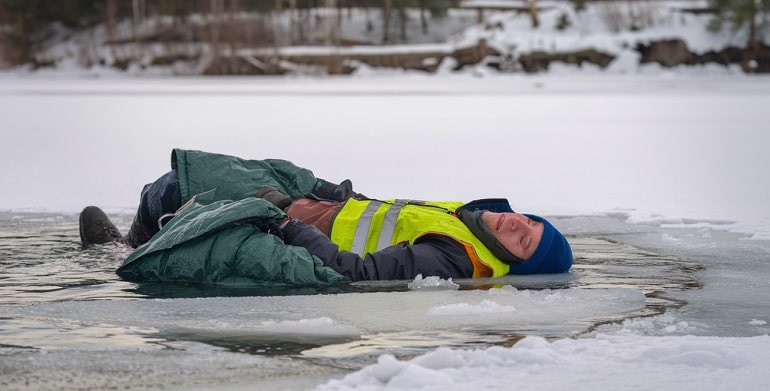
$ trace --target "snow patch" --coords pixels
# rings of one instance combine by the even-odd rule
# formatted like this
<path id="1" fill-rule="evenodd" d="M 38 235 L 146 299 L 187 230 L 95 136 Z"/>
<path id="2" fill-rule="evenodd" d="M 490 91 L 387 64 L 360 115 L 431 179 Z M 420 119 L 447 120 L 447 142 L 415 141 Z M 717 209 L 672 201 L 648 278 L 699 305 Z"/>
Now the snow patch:
<path id="1" fill-rule="evenodd" d="M 416 389 L 427 391 L 482 389 L 500 389 L 500 385 L 516 385 L 517 390 L 563 389 L 567 385 L 570 390 L 623 389 L 655 390 L 676 388 L 717 390 L 744 389 L 763 389 L 770 381 L 770 375 L 765 367 L 770 360 L 770 336 L 746 338 L 695 337 L 652 337 L 599 335 L 593 338 L 567 339 L 550 342 L 541 337 L 526 337 L 510 348 L 494 347 L 478 350 L 458 350 L 442 348 L 410 360 L 399 360 L 390 355 L 382 355 L 377 363 L 337 380 L 333 380 L 317 387 L 316 391 L 339 390 L 393 390 Z"/>

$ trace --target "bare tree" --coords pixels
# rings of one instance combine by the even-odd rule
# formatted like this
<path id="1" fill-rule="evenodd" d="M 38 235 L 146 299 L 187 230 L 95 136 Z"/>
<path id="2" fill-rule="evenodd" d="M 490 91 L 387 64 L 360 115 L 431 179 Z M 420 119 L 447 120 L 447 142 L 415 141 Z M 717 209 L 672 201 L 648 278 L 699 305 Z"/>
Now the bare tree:
<path id="1" fill-rule="evenodd" d="M 239 24 L 237 18 L 237 14 L 239 10 L 239 0 L 230 0 L 229 4 L 228 21 L 226 31 L 229 53 L 230 73 L 238 73 L 238 59 L 235 54 L 239 47 L 240 38 L 239 35 Z"/>
<path id="2" fill-rule="evenodd" d="M 383 40 L 382 38 L 383 43 L 389 43 L 390 39 L 389 34 L 391 20 L 392 6 L 392 0 L 384 0 L 383 7 Z"/>
<path id="3" fill-rule="evenodd" d="M 420 18 L 421 26 L 423 34 L 428 34 L 428 26 L 426 14 L 427 12 L 425 5 L 425 1 L 423 0 L 419 0 L 418 3 L 420 14 Z"/>
<path id="4" fill-rule="evenodd" d="M 535 0 L 527 0 L 527 2 L 531 19 L 532 28 L 536 28 L 539 27 L 539 21 L 537 5 Z"/>
<path id="5" fill-rule="evenodd" d="M 108 36 L 108 40 L 113 41 L 116 37 L 115 38 L 116 33 L 115 28 L 117 16 L 118 8 L 116 0 L 106 0 L 105 13 L 106 28 Z"/>
<path id="6" fill-rule="evenodd" d="M 297 22 L 296 17 L 297 7 L 296 0 L 290 0 L 289 3 L 288 19 L 289 27 L 288 25 L 289 33 L 289 44 L 292 45 L 297 43 Z"/>
<path id="7" fill-rule="evenodd" d="M 114 61 L 116 56 L 116 52 L 114 43 L 116 39 L 116 26 L 118 14 L 118 8 L 116 0 L 107 0 L 105 8 L 105 22 L 107 33 L 108 40 L 110 43 L 110 51 Z"/>
<path id="8" fill-rule="evenodd" d="M 144 18 L 145 14 L 145 0 L 132 0 L 133 22 L 134 27 L 135 41 L 137 37 L 137 30 L 141 24 Z"/>
<path id="9" fill-rule="evenodd" d="M 403 4 L 399 4 L 398 9 L 398 15 L 400 31 L 400 40 L 402 43 L 407 41 L 407 33 L 406 28 L 408 17 L 406 10 L 406 8 Z"/>
<path id="10" fill-rule="evenodd" d="M 325 42 L 326 46 L 339 46 L 339 14 L 335 9 L 337 5 L 335 0 L 325 0 L 325 7 L 324 24 Z M 342 64 L 340 58 L 334 55 L 330 55 L 327 59 L 327 72 L 334 74 L 339 74 L 342 70 Z"/>
<path id="11" fill-rule="evenodd" d="M 324 30 L 324 40 L 326 46 L 331 46 L 339 44 L 339 14 L 335 12 L 336 4 L 336 0 L 327 0 L 325 1 Z"/>
<path id="12" fill-rule="evenodd" d="M 220 52 L 221 17 L 223 6 L 223 0 L 210 0 L 209 4 L 209 40 L 212 59 L 212 63 L 216 64 L 219 62 Z"/>

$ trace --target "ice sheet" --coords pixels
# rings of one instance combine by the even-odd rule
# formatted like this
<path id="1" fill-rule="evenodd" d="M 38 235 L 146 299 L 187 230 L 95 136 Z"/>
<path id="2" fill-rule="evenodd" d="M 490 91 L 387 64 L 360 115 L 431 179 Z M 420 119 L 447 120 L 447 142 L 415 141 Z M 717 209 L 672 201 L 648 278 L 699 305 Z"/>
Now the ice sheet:
<path id="1" fill-rule="evenodd" d="M 146 336 L 194 335 L 198 338 L 227 338 L 236 336 L 267 340 L 300 342 L 313 341 L 323 344 L 348 341 L 369 334 L 419 330 L 439 333 L 446 330 L 474 329 L 496 330 L 500 333 L 534 328 L 585 331 L 587 324 L 581 322 L 592 318 L 635 311 L 645 307 L 645 297 L 641 292 L 631 289 L 578 289 L 529 291 L 506 286 L 487 290 L 458 291 L 453 289 L 440 291 L 382 292 L 376 293 L 299 296 L 132 300 L 48 303 L 31 306 L 6 307 L 5 314 L 33 318 L 55 319 L 127 327 Z M 67 344 L 61 341 L 36 340 L 34 335 L 28 338 L 22 333 L 19 345 L 52 348 Z"/>

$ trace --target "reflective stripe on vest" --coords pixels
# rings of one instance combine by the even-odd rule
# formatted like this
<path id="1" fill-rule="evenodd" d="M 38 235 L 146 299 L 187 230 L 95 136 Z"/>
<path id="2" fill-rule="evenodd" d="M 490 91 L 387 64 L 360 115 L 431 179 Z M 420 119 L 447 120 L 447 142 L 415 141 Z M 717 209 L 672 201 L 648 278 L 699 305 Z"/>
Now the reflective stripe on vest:
<path id="1" fill-rule="evenodd" d="M 395 244 L 405 242 L 412 244 L 422 236 L 429 234 L 446 236 L 459 243 L 468 255 L 474 266 L 474 277 L 500 276 L 508 273 L 509 266 L 495 257 L 470 231 L 459 219 L 454 216 L 454 211 L 461 206 L 462 202 L 429 202 L 402 200 L 391 200 L 385 201 L 348 199 L 338 213 L 332 223 L 330 238 L 342 250 L 350 251 L 364 256 Z"/>
<path id="2" fill-rule="evenodd" d="M 396 225 L 396 222 L 402 208 L 407 204 L 407 200 L 396 200 L 393 204 L 379 201 L 370 201 L 366 206 L 357 223 L 351 246 L 351 251 L 358 254 L 364 254 L 376 251 L 391 245 Z M 384 216 L 381 215 L 384 210 Z M 381 219 L 381 223 L 377 220 Z"/>

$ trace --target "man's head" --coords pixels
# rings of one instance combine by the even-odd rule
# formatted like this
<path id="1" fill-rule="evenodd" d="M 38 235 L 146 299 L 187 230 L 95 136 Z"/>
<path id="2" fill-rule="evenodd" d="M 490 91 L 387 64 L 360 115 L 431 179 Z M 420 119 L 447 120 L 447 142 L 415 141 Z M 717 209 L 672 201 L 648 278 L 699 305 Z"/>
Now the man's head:
<path id="1" fill-rule="evenodd" d="M 527 217 L 543 224 L 543 232 L 537 248 L 526 262 L 510 265 L 510 274 L 560 273 L 568 272 L 573 263 L 573 255 L 571 247 L 563 234 L 544 218 L 534 215 L 526 214 Z"/>
<path id="2" fill-rule="evenodd" d="M 481 214 L 481 220 L 489 234 L 493 237 L 509 252 L 517 258 L 521 260 L 528 260 L 533 254 L 539 245 L 544 229 L 544 225 L 541 221 L 537 221 L 519 213 L 498 213 L 486 211 Z"/>
<path id="3" fill-rule="evenodd" d="M 510 263 L 510 274 L 560 273 L 568 271 L 572 265 L 573 257 L 571 248 L 565 237 L 552 225 L 545 219 L 536 215 L 522 214 L 511 212 L 492 212 L 485 210 L 460 212 L 460 217 L 477 237 L 501 260 Z"/>

